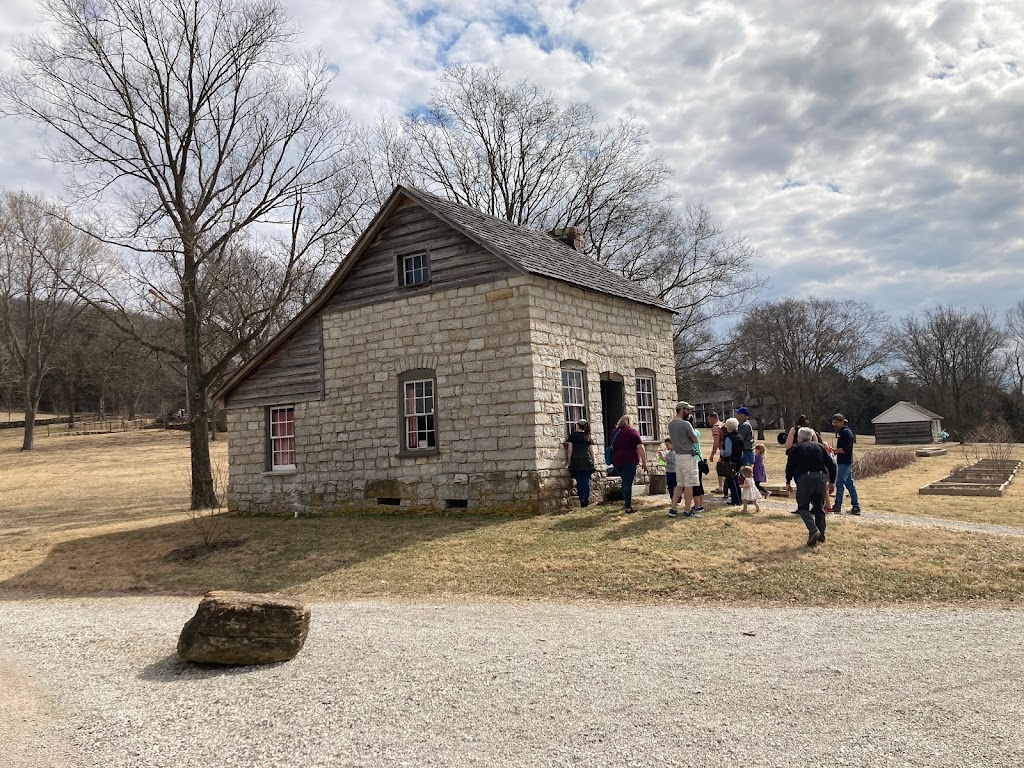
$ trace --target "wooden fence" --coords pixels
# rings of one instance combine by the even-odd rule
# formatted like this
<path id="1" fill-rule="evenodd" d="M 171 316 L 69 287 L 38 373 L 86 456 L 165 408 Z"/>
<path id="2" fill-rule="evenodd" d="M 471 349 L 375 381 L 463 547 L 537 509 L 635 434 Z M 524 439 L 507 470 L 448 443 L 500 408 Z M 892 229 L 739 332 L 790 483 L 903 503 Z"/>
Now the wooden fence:
<path id="1" fill-rule="evenodd" d="M 133 419 L 110 418 L 108 419 L 77 419 L 74 425 L 66 424 L 60 429 L 54 428 L 51 433 L 51 428 L 47 424 L 47 435 L 57 435 L 61 436 L 74 435 L 106 434 L 116 432 L 122 432 L 143 429 L 154 420 L 141 418 Z"/>

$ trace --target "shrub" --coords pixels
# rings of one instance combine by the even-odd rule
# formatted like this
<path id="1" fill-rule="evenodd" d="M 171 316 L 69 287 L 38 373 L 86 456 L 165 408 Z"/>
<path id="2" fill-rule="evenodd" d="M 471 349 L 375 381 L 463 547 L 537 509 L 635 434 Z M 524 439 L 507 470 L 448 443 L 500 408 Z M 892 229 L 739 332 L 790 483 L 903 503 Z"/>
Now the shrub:
<path id="1" fill-rule="evenodd" d="M 864 479 L 877 476 L 906 467 L 915 462 L 916 458 L 914 450 L 906 449 L 879 449 L 871 451 L 863 451 L 857 454 L 854 459 L 854 476 L 858 479 Z"/>
<path id="2" fill-rule="evenodd" d="M 980 458 L 981 452 L 980 447 L 984 447 L 984 455 L 988 460 L 1004 461 L 1012 459 L 1014 452 L 1014 440 L 1012 430 L 1003 422 L 989 422 L 975 427 L 967 435 L 963 443 L 972 445 L 976 461 Z M 968 450 L 965 446 L 964 451 L 966 456 Z"/>

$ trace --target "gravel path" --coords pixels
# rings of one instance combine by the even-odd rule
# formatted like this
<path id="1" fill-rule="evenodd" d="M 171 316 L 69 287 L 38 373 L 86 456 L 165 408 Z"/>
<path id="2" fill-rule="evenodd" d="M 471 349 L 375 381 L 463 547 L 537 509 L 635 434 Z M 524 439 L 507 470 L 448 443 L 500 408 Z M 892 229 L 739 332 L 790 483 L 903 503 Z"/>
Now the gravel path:
<path id="1" fill-rule="evenodd" d="M 536 603 L 453 605 L 383 603 L 315 604 L 307 647 L 293 663 L 224 670 L 186 666 L 171 655 L 179 629 L 195 610 L 197 599 L 117 598 L 0 603 L 0 701 L 12 697 L 5 681 L 13 675 L 23 682 L 16 695 L 40 716 L 13 736 L 13 753 L 21 766 L 251 766 L 438 765 L 585 766 L 953 766 L 1020 767 L 1024 753 L 1024 612 L 1020 610 L 724 609 L 681 607 L 614 607 Z"/>

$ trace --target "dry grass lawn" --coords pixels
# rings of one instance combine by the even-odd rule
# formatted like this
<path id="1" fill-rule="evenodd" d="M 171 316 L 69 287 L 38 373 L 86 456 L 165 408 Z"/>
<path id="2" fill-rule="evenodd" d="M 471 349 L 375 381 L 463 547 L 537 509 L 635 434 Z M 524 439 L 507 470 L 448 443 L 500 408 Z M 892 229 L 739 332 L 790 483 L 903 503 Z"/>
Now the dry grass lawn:
<path id="1" fill-rule="evenodd" d="M 966 450 L 958 444 L 947 444 L 947 455 L 917 459 L 913 464 L 903 470 L 864 480 L 854 478 L 863 510 L 982 523 L 990 523 L 1015 526 L 1024 528 L 1024 477 L 1015 478 L 1002 498 L 983 497 L 919 495 L 918 489 L 949 474 L 953 467 L 973 463 L 977 457 L 986 458 L 983 446 L 968 446 Z M 766 462 L 770 482 L 784 483 L 785 454 L 773 433 L 766 433 Z M 916 446 L 875 446 L 873 436 L 858 436 L 854 453 L 897 448 L 913 451 Z M 1017 446 L 1013 458 L 1024 459 L 1024 448 Z M 849 502 L 844 500 L 844 508 L 849 510 Z M 825 435 L 834 444 L 833 436 Z"/>
<path id="2" fill-rule="evenodd" d="M 170 551 L 202 540 L 187 516 L 187 435 L 179 432 L 142 432 L 39 440 L 34 453 L 19 453 L 20 435 L 0 435 L 0 596 L 136 593 L 198 594 L 210 589 L 240 589 L 348 599 L 377 596 L 423 599 L 496 597 L 819 605 L 982 601 L 1014 603 L 1024 595 L 1024 539 L 906 527 L 841 518 L 831 524 L 828 545 L 807 551 L 801 522 L 778 506 L 776 512 L 746 517 L 715 507 L 702 521 L 668 520 L 663 499 L 647 499 L 645 512 L 627 518 L 615 506 L 593 507 L 562 516 L 523 516 L 378 514 L 292 519 L 262 517 L 230 518 L 231 534 L 246 543 L 190 561 L 168 559 Z M 956 462 L 956 456 L 920 460 L 904 471 L 860 483 L 864 509 L 1021 524 L 1024 501 L 1020 480 L 1004 500 L 918 497 L 915 490 Z M 781 447 L 770 445 L 769 479 L 781 478 Z M 214 449 L 223 458 L 225 442 Z"/>

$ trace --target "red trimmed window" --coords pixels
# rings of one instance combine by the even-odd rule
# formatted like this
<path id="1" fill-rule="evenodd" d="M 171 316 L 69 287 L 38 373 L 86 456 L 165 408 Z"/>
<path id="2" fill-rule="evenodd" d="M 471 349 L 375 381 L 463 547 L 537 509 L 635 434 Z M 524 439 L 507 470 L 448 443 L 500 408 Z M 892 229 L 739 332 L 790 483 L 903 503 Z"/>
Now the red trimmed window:
<path id="1" fill-rule="evenodd" d="M 283 407 L 271 407 L 270 412 L 270 465 L 271 471 L 296 469 L 295 431 L 295 411 L 294 406 L 285 406 Z"/>
<path id="2" fill-rule="evenodd" d="M 434 449 L 437 445 L 435 418 L 434 380 L 430 379 L 404 381 L 404 399 L 405 449 L 410 450 Z"/>

